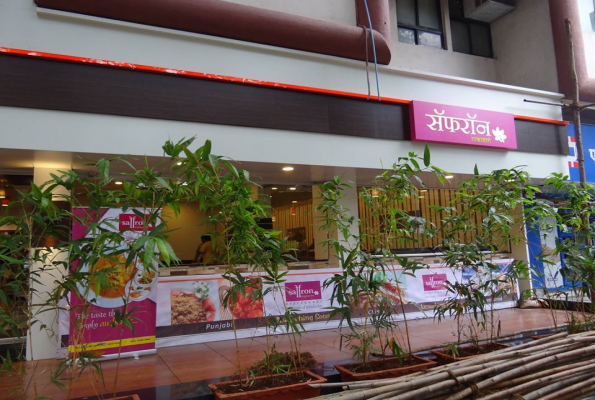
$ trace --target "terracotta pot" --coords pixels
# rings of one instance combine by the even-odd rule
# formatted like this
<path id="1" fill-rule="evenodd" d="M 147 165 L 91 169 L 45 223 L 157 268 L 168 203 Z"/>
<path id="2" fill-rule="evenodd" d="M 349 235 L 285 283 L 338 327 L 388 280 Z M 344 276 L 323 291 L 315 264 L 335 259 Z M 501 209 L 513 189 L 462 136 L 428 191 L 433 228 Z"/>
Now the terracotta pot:
<path id="1" fill-rule="evenodd" d="M 446 349 L 441 349 L 439 350 L 433 350 L 430 352 L 437 357 L 438 364 L 441 365 L 448 364 L 457 361 L 465 360 L 469 359 L 474 358 L 481 354 L 468 356 L 459 357 L 455 357 L 446 353 Z M 480 344 L 478 347 L 495 346 L 499 348 L 506 348 L 511 346 L 509 345 L 500 343 L 490 342 L 491 343 Z M 467 345 L 465 346 L 460 346 L 457 348 L 466 347 L 472 347 Z"/>
<path id="2" fill-rule="evenodd" d="M 397 377 L 428 369 L 438 364 L 437 363 L 414 355 L 413 358 L 421 362 L 414 365 L 395 368 L 384 370 L 369 372 L 354 372 L 347 368 L 352 367 L 361 366 L 361 362 L 350 363 L 334 366 L 340 374 L 342 382 L 348 382 L 370 380 Z M 390 358 L 368 361 L 368 365 L 381 364 L 389 360 L 396 360 L 399 358 L 393 357 Z"/>
<path id="3" fill-rule="evenodd" d="M 311 372 L 306 370 L 301 372 L 311 377 L 311 381 L 266 389 L 227 394 L 222 392 L 219 387 L 234 383 L 240 382 L 239 380 L 222 382 L 214 384 L 208 384 L 209 388 L 213 393 L 215 399 L 271 399 L 294 400 L 299 400 L 320 396 L 320 388 L 312 388 L 308 384 L 317 383 L 323 383 L 328 380 Z M 264 379 L 267 377 L 258 377 L 254 380 Z M 298 374 L 297 371 L 291 374 Z"/>

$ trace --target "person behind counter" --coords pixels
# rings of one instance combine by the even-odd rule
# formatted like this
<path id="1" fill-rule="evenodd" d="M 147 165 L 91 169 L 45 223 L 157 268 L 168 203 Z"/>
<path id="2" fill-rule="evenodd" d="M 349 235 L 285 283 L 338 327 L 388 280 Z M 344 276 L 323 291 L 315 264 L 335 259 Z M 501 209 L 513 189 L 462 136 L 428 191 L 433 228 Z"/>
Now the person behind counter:
<path id="1" fill-rule="evenodd" d="M 216 262 L 216 258 L 214 257 L 212 245 L 212 240 L 210 235 L 201 235 L 201 243 L 196 251 L 194 263 L 211 264 Z"/>

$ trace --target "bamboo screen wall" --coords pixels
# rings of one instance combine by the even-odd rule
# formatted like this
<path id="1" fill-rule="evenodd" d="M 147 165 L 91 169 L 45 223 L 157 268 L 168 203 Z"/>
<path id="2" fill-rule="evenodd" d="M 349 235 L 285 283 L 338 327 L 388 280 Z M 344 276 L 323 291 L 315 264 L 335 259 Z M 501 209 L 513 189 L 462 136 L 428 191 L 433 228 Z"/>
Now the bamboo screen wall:
<path id="1" fill-rule="evenodd" d="M 453 204 L 456 194 L 456 190 L 452 189 L 430 189 L 420 193 L 420 198 L 409 198 L 404 201 L 397 204 L 398 208 L 407 212 L 411 215 L 426 219 L 428 225 L 433 225 L 437 228 L 441 227 L 441 220 L 446 217 L 446 212 L 437 212 L 429 207 L 434 205 L 445 206 L 455 206 L 459 213 L 462 209 L 460 204 Z M 372 210 L 366 205 L 361 197 L 358 199 L 359 207 L 359 214 L 361 225 L 360 229 L 366 234 L 363 244 L 366 250 L 371 251 L 377 247 L 374 238 L 381 232 L 383 223 L 382 216 L 377 215 L 373 215 Z M 439 235 L 428 237 L 422 234 L 421 229 L 409 239 L 393 240 L 390 244 L 390 250 L 433 251 L 442 244 L 443 238 Z M 472 232 L 458 234 L 458 239 L 459 243 L 469 243 L 474 241 L 475 234 Z M 498 247 L 503 251 L 509 251 L 509 243 L 500 243 Z M 477 214 L 475 224 L 479 225 L 484 215 Z"/>
<path id="2" fill-rule="evenodd" d="M 309 247 L 314 243 L 313 226 L 312 201 L 308 200 L 292 204 L 291 206 L 286 206 L 275 208 L 273 215 L 273 229 L 281 231 L 281 237 L 287 237 L 292 232 L 297 233 L 298 231 L 305 236 L 305 242 Z M 292 248 L 297 248 L 298 244 L 294 241 L 287 244 Z M 296 215 L 292 215 L 292 209 L 293 207 Z"/>

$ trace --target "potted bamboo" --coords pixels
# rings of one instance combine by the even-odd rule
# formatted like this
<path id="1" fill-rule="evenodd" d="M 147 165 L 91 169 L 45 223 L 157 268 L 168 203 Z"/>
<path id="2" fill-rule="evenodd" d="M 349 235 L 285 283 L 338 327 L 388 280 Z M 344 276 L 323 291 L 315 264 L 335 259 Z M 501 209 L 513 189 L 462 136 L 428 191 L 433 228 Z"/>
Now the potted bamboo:
<path id="1" fill-rule="evenodd" d="M 349 228 L 358 222 L 341 207 L 340 202 L 349 186 L 337 178 L 321 185 L 321 202 L 318 209 L 324 217 L 322 229 L 337 232 L 337 238 L 331 237 L 327 243 L 334 251 L 343 271 L 324 283 L 333 289 L 333 300 L 332 315 L 339 315 L 341 323 L 345 322 L 349 328 L 341 334 L 341 345 L 350 349 L 356 362 L 335 366 L 344 381 L 367 380 L 398 376 L 429 368 L 436 363 L 412 355 L 408 332 L 404 296 L 393 267 L 394 261 L 389 244 L 392 240 L 414 240 L 413 232 L 417 232 L 421 220 L 404 212 L 397 204 L 405 198 L 417 195 L 418 190 L 412 181 L 423 170 L 432 171 L 441 177 L 443 171 L 430 165 L 430 154 L 426 146 L 423 159 L 412 153 L 402 158 L 384 173 L 376 178 L 374 188 L 360 192 L 366 204 L 375 212 L 385 216 L 385 227 L 372 241 L 377 251 L 367 252 L 363 249 L 363 233 L 353 235 Z M 404 318 L 406 351 L 395 340 L 396 315 L 400 310 Z M 415 274 L 416 270 L 424 266 L 404 258 L 398 260 L 405 274 Z M 373 360 L 372 354 L 379 352 L 381 356 Z"/>
<path id="2" fill-rule="evenodd" d="M 456 342 L 441 350 L 432 351 L 442 363 L 463 359 L 499 349 L 503 346 L 495 342 L 499 334 L 500 326 L 494 306 L 495 299 L 507 296 L 516 296 L 515 289 L 517 280 L 528 275 L 527 263 L 515 259 L 504 271 L 494 261 L 496 253 L 502 250 L 510 242 L 518 242 L 524 240 L 524 233 L 514 235 L 512 227 L 524 225 L 523 214 L 519 209 L 532 202 L 536 188 L 530 184 L 528 174 L 518 169 L 507 169 L 497 170 L 487 174 L 479 174 L 476 166 L 474 177 L 462 183 L 452 206 L 448 207 L 437 207 L 437 211 L 447 215 L 442 222 L 441 232 L 443 237 L 444 264 L 453 271 L 454 281 L 447 281 L 444 288 L 448 296 L 445 302 L 435 305 L 435 316 L 439 321 L 448 316 L 454 317 L 457 325 L 456 334 Z M 459 237 L 474 237 L 472 242 L 459 243 Z M 480 343 L 480 336 L 487 334 L 486 343 Z M 461 345 L 466 341 L 470 341 L 467 346 Z"/>
<path id="3" fill-rule="evenodd" d="M 197 203 L 201 211 L 211 215 L 208 222 L 216 228 L 210 233 L 217 253 L 222 254 L 226 267 L 223 277 L 229 281 L 229 287 L 222 295 L 222 304 L 229 311 L 236 343 L 236 355 L 237 379 L 209 385 L 216 398 L 276 398 L 280 396 L 292 398 L 302 398 L 319 394 L 319 390 L 309 387 L 309 383 L 327 381 L 307 370 L 310 366 L 303 363 L 299 337 L 304 328 L 299 321 L 297 311 L 286 305 L 284 293 L 287 258 L 284 252 L 287 240 L 279 237 L 280 232 L 270 232 L 260 227 L 256 221 L 267 215 L 268 209 L 260 199 L 253 199 L 251 190 L 252 182 L 248 171 L 238 169 L 226 158 L 212 154 L 210 142 L 192 152 L 188 147 L 191 142 L 181 141 L 177 143 L 167 142 L 163 149 L 174 161 L 176 172 L 186 184 L 190 194 L 189 199 Z M 267 329 L 272 329 L 267 336 L 268 348 L 264 371 L 242 364 L 236 326 L 238 302 L 242 299 L 261 303 L 266 295 L 280 301 L 280 315 L 261 316 L 267 321 Z M 288 365 L 279 360 L 273 345 L 268 338 L 280 324 L 289 335 L 293 354 Z M 238 268 L 240 264 L 247 265 L 248 274 L 242 274 Z M 265 376 L 257 376 L 260 372 Z"/>

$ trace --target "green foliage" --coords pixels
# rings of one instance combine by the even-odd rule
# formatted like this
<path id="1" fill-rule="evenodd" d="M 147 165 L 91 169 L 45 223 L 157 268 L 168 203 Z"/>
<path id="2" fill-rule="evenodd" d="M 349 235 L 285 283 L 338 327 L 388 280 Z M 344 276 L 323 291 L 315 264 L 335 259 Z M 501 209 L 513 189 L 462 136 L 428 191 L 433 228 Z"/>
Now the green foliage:
<path id="1" fill-rule="evenodd" d="M 321 192 L 317 210 L 321 216 L 320 228 L 330 232 L 329 239 L 325 242 L 333 252 L 341 268 L 341 272 L 326 280 L 323 287 L 332 289 L 330 313 L 332 317 L 338 316 L 341 324 L 346 323 L 349 328 L 348 333 L 341 333 L 341 345 L 345 342 L 355 358 L 365 364 L 369 360 L 375 340 L 380 340 L 382 354 L 387 352 L 395 323 L 394 315 L 398 306 L 404 311 L 404 300 L 401 295 L 399 282 L 391 282 L 386 278 L 391 275 L 398 279 L 391 265 L 396 261 L 390 250 L 390 242 L 394 240 L 413 241 L 415 232 L 427 222 L 421 218 L 410 215 L 398 206 L 399 202 L 418 195 L 419 190 L 414 182 L 424 188 L 423 181 L 417 176 L 423 171 L 433 172 L 442 182 L 446 172 L 430 164 L 430 152 L 426 145 L 422 159 L 412 152 L 406 157 L 400 157 L 397 163 L 375 178 L 374 185 L 360 193 L 365 204 L 371 208 L 374 216 L 382 216 L 384 223 L 383 230 L 373 237 L 352 233 L 351 227 L 360 223 L 342 204 L 346 191 L 352 189 L 350 185 L 341 181 L 339 177 L 319 185 Z M 395 259 L 404 270 L 404 275 L 414 275 L 417 270 L 426 266 L 403 257 Z M 374 251 L 363 250 L 362 243 L 367 239 L 373 243 Z M 406 331 L 409 354 L 411 349 Z"/>
<path id="2" fill-rule="evenodd" d="M 435 210 L 444 214 L 440 231 L 443 237 L 444 264 L 454 271 L 456 276 L 465 273 L 470 279 L 446 283 L 447 301 L 435 306 L 435 317 L 440 321 L 447 316 L 453 316 L 457 323 L 457 343 L 466 338 L 476 345 L 481 332 L 488 330 L 490 338 L 495 338 L 499 325 L 494 312 L 494 303 L 496 299 L 512 294 L 517 281 L 527 277 L 530 272 L 525 262 L 517 260 L 511 263 L 505 271 L 501 271 L 494 259 L 494 254 L 510 243 L 517 243 L 524 240 L 524 232 L 517 228 L 524 226 L 523 207 L 533 204 L 535 200 L 534 195 L 542 190 L 530 182 L 529 175 L 518 168 L 497 170 L 487 174 L 480 174 L 476 166 L 473 177 L 463 182 L 460 186 L 452 207 L 439 207 Z M 468 237 L 472 232 L 474 236 L 473 242 L 461 243 L 461 237 Z"/>

